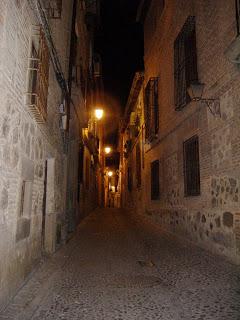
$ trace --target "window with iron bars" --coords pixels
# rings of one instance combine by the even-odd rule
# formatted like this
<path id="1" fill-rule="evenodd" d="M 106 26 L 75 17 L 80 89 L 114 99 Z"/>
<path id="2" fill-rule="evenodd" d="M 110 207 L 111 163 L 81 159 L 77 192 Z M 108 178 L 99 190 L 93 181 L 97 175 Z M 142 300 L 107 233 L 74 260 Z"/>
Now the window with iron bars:
<path id="1" fill-rule="evenodd" d="M 159 175 L 160 171 L 159 160 L 156 160 L 151 163 L 151 200 L 159 200 L 160 196 L 160 188 Z"/>
<path id="2" fill-rule="evenodd" d="M 136 182 L 137 188 L 140 188 L 141 186 L 141 150 L 140 145 L 141 144 L 137 143 L 136 148 Z"/>
<path id="3" fill-rule="evenodd" d="M 240 34 L 240 0 L 235 0 L 236 16 L 237 32 L 237 36 L 239 36 Z"/>
<path id="4" fill-rule="evenodd" d="M 49 53 L 48 49 L 43 32 L 40 30 L 39 34 L 34 36 L 34 41 L 32 38 L 31 47 L 29 60 L 28 75 L 27 103 L 30 110 L 38 123 L 42 123 L 46 121 L 47 113 L 47 98 L 48 94 L 49 74 Z"/>
<path id="5" fill-rule="evenodd" d="M 146 139 L 150 142 L 155 138 L 158 133 L 159 127 L 159 113 L 158 92 L 158 79 L 159 78 L 155 77 L 150 79 L 145 89 L 145 95 L 144 100 L 145 108 L 144 106 L 145 112 L 145 133 Z"/>
<path id="6" fill-rule="evenodd" d="M 195 196 L 200 195 L 200 177 L 199 156 L 199 141 L 198 136 L 193 136 L 193 137 L 189 139 L 183 143 L 184 169 L 184 184 L 185 196 Z"/>
<path id="7" fill-rule="evenodd" d="M 174 79 L 175 101 L 175 106 L 176 110 L 180 110 L 190 102 L 191 100 L 188 94 L 187 90 L 190 84 L 198 80 L 197 61 L 196 39 L 195 18 L 194 16 L 189 16 L 174 43 Z"/>

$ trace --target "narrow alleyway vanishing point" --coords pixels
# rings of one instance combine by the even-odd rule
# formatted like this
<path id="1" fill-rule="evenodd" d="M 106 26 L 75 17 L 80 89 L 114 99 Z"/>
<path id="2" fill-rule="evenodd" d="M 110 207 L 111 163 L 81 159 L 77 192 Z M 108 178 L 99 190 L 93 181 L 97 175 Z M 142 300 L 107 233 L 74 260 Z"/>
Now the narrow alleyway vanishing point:
<path id="1" fill-rule="evenodd" d="M 240 319 L 240 272 L 239 268 L 188 243 L 177 239 L 145 221 L 141 221 L 123 211 L 116 209 L 98 209 L 81 223 L 75 236 L 53 256 L 43 261 L 4 312 L 0 314 L 0 320 L 26 320 L 63 319 L 110 320 L 114 319 L 123 320 L 135 319 L 144 320 L 162 319 L 166 320 L 185 319 L 214 319 L 219 320 Z"/>

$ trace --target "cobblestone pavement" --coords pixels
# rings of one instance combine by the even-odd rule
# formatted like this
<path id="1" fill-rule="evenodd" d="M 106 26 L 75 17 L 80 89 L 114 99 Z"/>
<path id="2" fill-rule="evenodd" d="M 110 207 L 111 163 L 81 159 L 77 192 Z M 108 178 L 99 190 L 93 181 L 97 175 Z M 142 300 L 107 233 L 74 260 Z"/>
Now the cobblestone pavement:
<path id="1" fill-rule="evenodd" d="M 68 244 L 58 251 L 53 257 L 43 261 L 27 283 L 20 291 L 4 312 L 0 315 L 0 319 L 31 319 L 38 320 L 51 319 L 122 320 L 137 319 L 142 320 L 167 319 L 214 319 L 219 320 L 240 319 L 240 268 L 232 265 L 219 257 L 213 256 L 199 248 L 179 240 L 148 223 L 129 217 L 123 211 L 112 209 L 97 210 L 81 224 L 77 233 Z"/>

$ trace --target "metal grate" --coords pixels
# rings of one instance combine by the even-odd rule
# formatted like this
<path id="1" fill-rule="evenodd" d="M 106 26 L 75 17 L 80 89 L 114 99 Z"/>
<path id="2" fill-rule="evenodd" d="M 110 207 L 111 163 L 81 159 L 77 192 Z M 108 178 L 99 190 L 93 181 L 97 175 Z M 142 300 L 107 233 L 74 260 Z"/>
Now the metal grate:
<path id="1" fill-rule="evenodd" d="M 47 98 L 48 94 L 49 74 L 49 53 L 46 41 L 45 40 L 43 32 L 42 33 L 41 31 L 40 36 L 39 61 L 39 67 L 38 88 L 38 107 L 40 111 L 43 116 L 44 120 L 46 120 L 47 112 Z"/>
<path id="2" fill-rule="evenodd" d="M 200 194 L 200 177 L 199 156 L 199 141 L 198 136 L 193 136 L 193 137 L 189 139 L 183 143 L 184 161 L 184 182 L 185 196 L 196 196 Z"/>
<path id="3" fill-rule="evenodd" d="M 158 200 L 160 197 L 160 191 L 159 174 L 159 160 L 155 160 L 155 161 L 151 163 L 151 200 Z"/>
<path id="4" fill-rule="evenodd" d="M 175 104 L 176 110 L 181 110 L 191 100 L 187 92 L 187 88 L 189 87 L 190 83 L 198 80 L 197 63 L 196 37 L 195 22 L 195 16 L 189 16 L 177 38 L 174 43 L 174 68 L 175 100 Z"/>
<path id="5" fill-rule="evenodd" d="M 46 121 L 47 113 L 47 101 L 48 91 L 49 69 L 49 53 L 47 45 L 44 36 L 43 32 L 40 30 L 34 29 L 34 33 L 31 42 L 31 48 L 29 60 L 28 73 L 28 79 L 27 100 L 26 104 L 27 104 L 30 111 L 38 123 L 43 123 Z"/>
<path id="6" fill-rule="evenodd" d="M 141 144 L 137 143 L 136 148 L 136 180 L 137 188 L 140 188 L 141 186 L 141 150 L 140 145 Z"/>
<path id="7" fill-rule="evenodd" d="M 145 98 L 144 96 L 145 103 L 144 101 L 145 107 L 145 132 L 146 138 L 148 141 L 152 141 L 156 136 L 158 134 L 159 126 L 159 114 L 158 93 L 158 79 L 159 78 L 155 77 L 150 79 L 145 89 Z"/>

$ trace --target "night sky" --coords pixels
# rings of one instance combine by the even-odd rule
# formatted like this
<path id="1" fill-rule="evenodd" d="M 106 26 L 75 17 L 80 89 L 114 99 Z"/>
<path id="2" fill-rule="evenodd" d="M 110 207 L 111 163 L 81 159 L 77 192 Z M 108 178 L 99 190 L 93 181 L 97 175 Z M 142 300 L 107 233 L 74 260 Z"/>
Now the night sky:
<path id="1" fill-rule="evenodd" d="M 137 10 L 140 0 L 101 0 L 101 18 L 102 30 L 97 40 L 97 44 L 98 50 L 102 57 L 103 67 L 103 77 L 105 92 L 105 101 L 109 116 L 108 135 L 109 142 L 114 142 L 114 135 L 111 134 L 116 130 L 116 126 L 119 121 L 119 117 L 123 114 L 126 103 L 131 86 L 132 80 L 135 72 L 143 69 L 143 39 L 142 26 L 136 22 L 136 18 Z"/>

